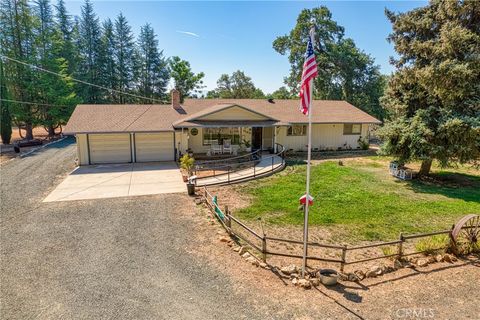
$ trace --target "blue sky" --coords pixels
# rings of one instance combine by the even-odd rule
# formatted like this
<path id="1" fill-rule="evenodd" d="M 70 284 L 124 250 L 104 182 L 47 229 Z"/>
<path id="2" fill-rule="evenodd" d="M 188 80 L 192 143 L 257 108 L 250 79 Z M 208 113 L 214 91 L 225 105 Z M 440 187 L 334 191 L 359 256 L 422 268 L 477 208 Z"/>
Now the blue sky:
<path id="1" fill-rule="evenodd" d="M 199 2 L 125 1 L 93 1 L 95 11 L 102 20 L 108 17 L 113 19 L 121 12 L 126 16 L 135 34 L 138 34 L 140 27 L 148 22 L 152 25 L 158 35 L 159 45 L 167 56 L 178 56 L 190 62 L 194 72 L 204 71 L 206 90 L 215 88 L 217 80 L 222 73 L 231 73 L 236 70 L 242 70 L 253 79 L 255 85 L 268 94 L 283 85 L 283 79 L 289 72 L 288 58 L 279 54 L 272 49 L 272 42 L 276 37 L 287 33 L 294 27 L 297 16 L 303 8 L 311 8 L 321 5 L 327 6 L 338 23 L 345 27 L 346 36 L 352 38 L 360 49 L 371 55 L 380 66 L 383 73 L 389 74 L 394 70 L 389 63 L 389 57 L 395 54 L 392 45 L 385 40 L 392 29 L 384 14 L 385 8 L 399 12 L 403 12 L 425 5 L 426 1 L 343 1 L 287 2 L 252 2 L 247 1 L 235 2 Z M 72 15 L 79 15 L 83 1 L 67 1 L 67 8 Z"/>

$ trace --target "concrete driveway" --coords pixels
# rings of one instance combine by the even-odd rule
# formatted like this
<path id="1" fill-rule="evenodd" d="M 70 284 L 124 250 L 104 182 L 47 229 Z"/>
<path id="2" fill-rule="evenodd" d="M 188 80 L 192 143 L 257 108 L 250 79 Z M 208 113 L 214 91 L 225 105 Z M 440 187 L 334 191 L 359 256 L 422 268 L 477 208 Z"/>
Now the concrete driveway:
<path id="1" fill-rule="evenodd" d="M 174 162 L 154 162 L 150 163 L 116 164 L 87 166 L 78 167 L 45 198 L 43 202 L 78 200 L 111 198 L 132 196 L 186 192 L 186 187 L 179 170 L 177 166 Z"/>

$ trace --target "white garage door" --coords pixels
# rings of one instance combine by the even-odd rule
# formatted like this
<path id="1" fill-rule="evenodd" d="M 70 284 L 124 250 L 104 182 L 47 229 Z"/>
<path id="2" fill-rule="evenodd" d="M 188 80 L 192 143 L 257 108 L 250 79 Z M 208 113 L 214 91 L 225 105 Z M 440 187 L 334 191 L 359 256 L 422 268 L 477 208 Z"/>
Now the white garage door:
<path id="1" fill-rule="evenodd" d="M 135 139 L 136 161 L 137 162 L 164 161 L 174 161 L 174 149 L 173 132 L 162 132 L 160 133 L 135 133 Z"/>
<path id="2" fill-rule="evenodd" d="M 131 162 L 132 158 L 131 159 L 130 134 L 89 134 L 90 160 L 91 164 L 114 163 L 126 163 Z"/>

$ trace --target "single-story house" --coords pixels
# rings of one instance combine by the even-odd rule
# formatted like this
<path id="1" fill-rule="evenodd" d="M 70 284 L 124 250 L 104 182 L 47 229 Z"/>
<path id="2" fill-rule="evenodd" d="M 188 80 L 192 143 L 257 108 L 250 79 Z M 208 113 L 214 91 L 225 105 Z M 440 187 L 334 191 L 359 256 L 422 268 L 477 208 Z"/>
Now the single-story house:
<path id="1" fill-rule="evenodd" d="M 275 149 L 277 144 L 283 145 L 287 150 L 304 151 L 307 147 L 307 128 L 308 118 L 299 111 L 299 100 L 235 99 L 187 99 L 181 104 L 179 92 L 172 89 L 172 103 L 167 105 L 77 105 L 64 130 L 65 135 L 76 135 L 78 159 L 80 165 L 108 163 L 145 162 L 154 161 L 171 161 L 177 159 L 179 153 L 190 151 L 194 153 L 209 153 L 213 145 L 222 145 L 225 141 L 229 141 L 235 151 L 250 145 L 253 150 L 268 150 Z M 380 121 L 345 101 L 321 100 L 314 100 L 312 118 L 312 149 L 317 150 L 336 150 L 340 148 L 359 148 L 358 141 L 360 137 L 367 138 L 369 125 L 379 124 Z"/>

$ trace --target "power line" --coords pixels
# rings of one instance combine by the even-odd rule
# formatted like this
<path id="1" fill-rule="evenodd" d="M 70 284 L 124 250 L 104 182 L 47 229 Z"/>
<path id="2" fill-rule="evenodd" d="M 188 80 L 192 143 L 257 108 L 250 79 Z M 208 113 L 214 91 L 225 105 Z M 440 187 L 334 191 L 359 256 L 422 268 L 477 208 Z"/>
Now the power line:
<path id="1" fill-rule="evenodd" d="M 153 98 L 146 97 L 133 94 L 105 87 L 100 85 L 94 84 L 81 80 L 70 77 L 71 80 L 80 83 L 92 86 L 112 92 L 121 94 L 133 97 L 147 100 L 152 101 L 156 101 L 162 103 L 167 103 L 166 101 L 160 100 Z M 65 76 L 61 74 L 33 65 L 16 59 L 0 54 L 0 57 L 4 58 L 11 61 L 27 66 L 31 68 L 51 74 L 64 78 Z"/>
<path id="2" fill-rule="evenodd" d="M 13 103 L 24 104 L 34 105 L 43 106 L 60 107 L 67 107 L 67 105 L 61 105 L 49 104 L 41 103 L 29 102 L 13 100 L 6 99 L 0 98 L 0 101 Z"/>

